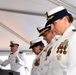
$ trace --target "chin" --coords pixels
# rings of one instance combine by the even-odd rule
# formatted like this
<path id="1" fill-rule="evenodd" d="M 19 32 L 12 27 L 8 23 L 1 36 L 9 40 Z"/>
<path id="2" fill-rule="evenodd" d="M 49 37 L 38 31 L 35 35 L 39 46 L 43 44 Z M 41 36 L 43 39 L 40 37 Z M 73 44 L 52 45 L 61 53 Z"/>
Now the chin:
<path id="1" fill-rule="evenodd" d="M 51 42 L 46 42 L 49 44 Z"/>

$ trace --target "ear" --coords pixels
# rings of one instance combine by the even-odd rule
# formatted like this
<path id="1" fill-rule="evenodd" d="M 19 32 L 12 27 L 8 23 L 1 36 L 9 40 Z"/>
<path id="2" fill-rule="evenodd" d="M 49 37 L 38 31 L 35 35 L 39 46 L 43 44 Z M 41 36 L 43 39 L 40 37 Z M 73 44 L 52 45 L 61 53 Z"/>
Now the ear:
<path id="1" fill-rule="evenodd" d="M 64 18 L 63 16 L 64 22 L 65 24 L 68 20 L 66 15 Z"/>
<path id="2" fill-rule="evenodd" d="M 18 49 L 18 46 L 17 47 Z"/>
<path id="3" fill-rule="evenodd" d="M 66 16 L 62 18 L 64 26 L 65 24 L 66 26 L 67 21 L 68 21 Z"/>
<path id="4" fill-rule="evenodd" d="M 40 50 L 42 51 L 44 47 L 45 46 L 40 46 Z"/>

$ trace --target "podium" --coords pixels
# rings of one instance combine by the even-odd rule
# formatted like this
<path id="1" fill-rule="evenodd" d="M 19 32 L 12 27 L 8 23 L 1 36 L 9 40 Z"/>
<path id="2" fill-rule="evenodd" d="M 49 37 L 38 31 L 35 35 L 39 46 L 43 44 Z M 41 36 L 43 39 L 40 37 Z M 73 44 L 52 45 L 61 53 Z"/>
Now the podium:
<path id="1" fill-rule="evenodd" d="M 0 69 L 0 75 L 21 75 L 19 74 L 21 73 L 17 72 L 10 70 Z"/>

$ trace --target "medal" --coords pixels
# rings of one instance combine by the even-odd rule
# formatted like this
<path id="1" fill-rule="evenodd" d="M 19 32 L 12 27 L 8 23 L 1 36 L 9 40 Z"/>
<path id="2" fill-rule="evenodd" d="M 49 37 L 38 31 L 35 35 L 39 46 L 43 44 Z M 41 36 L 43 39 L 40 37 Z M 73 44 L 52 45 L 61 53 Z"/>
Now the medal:
<path id="1" fill-rule="evenodd" d="M 59 53 L 57 56 L 57 60 L 60 60 L 61 59 L 61 55 Z"/>
<path id="2" fill-rule="evenodd" d="M 34 64 L 35 66 L 39 66 L 39 62 L 37 60 Z"/>
<path id="3" fill-rule="evenodd" d="M 15 63 L 18 63 L 18 60 L 16 58 Z"/>
<path id="4" fill-rule="evenodd" d="M 60 55 L 62 52 L 62 48 L 60 51 Z"/>
<path id="5" fill-rule="evenodd" d="M 63 54 L 66 54 L 68 52 L 65 50 L 64 49 Z"/>
<path id="6" fill-rule="evenodd" d="M 56 52 L 57 54 L 59 52 L 59 48 Z"/>
<path id="7" fill-rule="evenodd" d="M 36 60 L 34 64 L 35 66 L 39 66 L 40 62 L 40 58 L 36 59 Z"/>

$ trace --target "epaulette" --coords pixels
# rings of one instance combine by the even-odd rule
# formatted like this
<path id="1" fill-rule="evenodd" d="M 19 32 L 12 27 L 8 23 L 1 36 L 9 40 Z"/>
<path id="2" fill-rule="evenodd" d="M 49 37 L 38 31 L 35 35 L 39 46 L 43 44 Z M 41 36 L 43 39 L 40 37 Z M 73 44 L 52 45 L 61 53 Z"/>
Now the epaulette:
<path id="1" fill-rule="evenodd" d="M 18 53 L 23 54 L 23 52 L 21 51 Z"/>
<path id="2" fill-rule="evenodd" d="M 10 53 L 11 56 L 13 53 Z"/>
<path id="3" fill-rule="evenodd" d="M 9 58 L 10 56 L 11 55 L 14 53 L 10 53 Z"/>
<path id="4" fill-rule="evenodd" d="M 71 31 L 76 32 L 76 28 Z"/>

